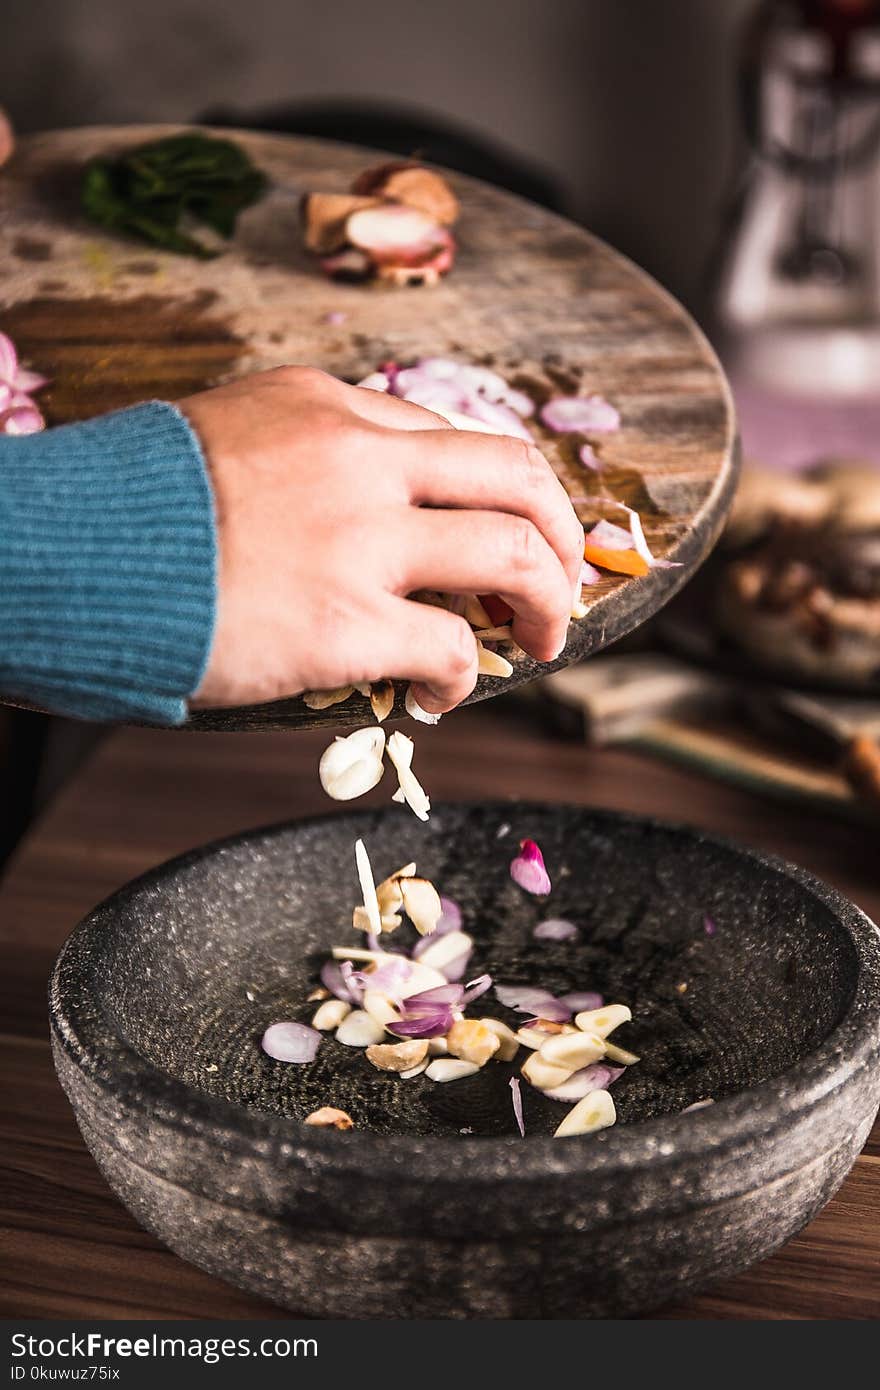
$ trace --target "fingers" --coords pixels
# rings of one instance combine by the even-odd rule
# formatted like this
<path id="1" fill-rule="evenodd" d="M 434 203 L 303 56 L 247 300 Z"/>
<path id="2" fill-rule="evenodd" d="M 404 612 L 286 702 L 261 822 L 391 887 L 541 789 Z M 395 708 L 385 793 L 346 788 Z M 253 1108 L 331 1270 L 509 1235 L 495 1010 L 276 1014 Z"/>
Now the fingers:
<path id="1" fill-rule="evenodd" d="M 414 695 L 420 705 L 430 713 L 443 713 L 455 707 L 472 692 L 477 680 L 477 648 L 473 633 L 465 620 L 442 609 L 403 598 L 391 598 L 382 628 L 387 644 L 377 665 L 387 676 L 412 682 Z"/>
<path id="2" fill-rule="evenodd" d="M 496 593 L 514 609 L 513 636 L 522 648 L 541 661 L 555 660 L 565 643 L 572 603 L 572 585 L 557 555 L 538 528 L 530 520 L 497 512 L 422 510 L 412 511 L 401 539 L 399 557 L 402 568 L 402 581 L 408 591 L 424 588 L 454 593 Z"/>
<path id="3" fill-rule="evenodd" d="M 501 511 L 526 518 L 538 528 L 557 555 L 572 588 L 580 572 L 583 550 L 583 526 L 577 517 L 567 493 L 540 450 L 522 440 L 461 431 L 447 432 L 420 439 L 415 449 L 412 441 L 402 440 L 397 443 L 407 450 L 411 500 L 436 507 L 451 507 Z"/>

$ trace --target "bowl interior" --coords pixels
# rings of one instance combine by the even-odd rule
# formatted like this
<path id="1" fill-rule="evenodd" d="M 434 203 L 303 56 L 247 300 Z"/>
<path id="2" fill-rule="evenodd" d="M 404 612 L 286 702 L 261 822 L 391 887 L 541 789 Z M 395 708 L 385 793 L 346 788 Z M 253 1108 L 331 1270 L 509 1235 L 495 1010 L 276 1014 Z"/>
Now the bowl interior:
<path id="1" fill-rule="evenodd" d="M 515 1067 L 491 1064 L 474 1077 L 443 1086 L 420 1077 L 407 1081 L 373 1069 L 362 1052 L 325 1039 L 312 1066 L 278 1064 L 262 1054 L 258 1042 L 267 1024 L 282 1019 L 309 1021 L 316 1006 L 306 1001 L 332 945 L 352 941 L 351 910 L 359 895 L 352 844 L 359 833 L 367 842 L 377 879 L 412 858 L 443 892 L 457 899 L 476 943 L 470 974 L 489 971 L 498 982 L 541 985 L 555 992 L 589 988 L 630 1005 L 634 1018 L 614 1038 L 643 1059 L 614 1084 L 619 1120 L 626 1125 L 711 1097 L 717 1100 L 783 1072 L 819 1044 L 845 1015 L 857 983 L 858 963 L 853 943 L 829 906 L 780 868 L 687 831 L 577 808 L 510 805 L 438 808 L 425 827 L 400 810 L 344 816 L 255 833 L 172 864 L 111 899 L 84 926 L 89 991 L 113 1031 L 152 1066 L 201 1091 L 249 1108 L 299 1120 L 322 1104 L 348 1110 L 358 1128 L 381 1133 L 510 1136 L 515 1133 L 508 1080 Z M 508 863 L 526 835 L 541 843 L 554 885 L 549 899 L 529 897 L 509 879 Z M 528 1135 L 550 1135 L 566 1110 L 522 1083 Z M 571 918 L 582 929 L 577 943 L 536 942 L 534 925 L 548 916 Z M 518 1023 L 489 993 L 469 1011 Z M 413 940 L 408 924 L 397 933 L 400 944 Z"/>

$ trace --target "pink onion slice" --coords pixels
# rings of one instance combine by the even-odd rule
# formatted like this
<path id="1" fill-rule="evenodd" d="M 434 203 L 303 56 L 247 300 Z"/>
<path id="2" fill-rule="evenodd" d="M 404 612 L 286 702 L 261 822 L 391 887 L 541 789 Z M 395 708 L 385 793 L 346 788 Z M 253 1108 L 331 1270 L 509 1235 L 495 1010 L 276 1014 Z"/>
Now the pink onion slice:
<path id="1" fill-rule="evenodd" d="M 607 550 L 617 550 L 622 551 L 635 549 L 631 532 L 627 529 L 603 519 L 596 523 L 588 533 L 590 540 Z"/>
<path id="2" fill-rule="evenodd" d="M 581 567 L 580 582 L 582 586 L 586 586 L 594 584 L 602 578 L 601 572 L 594 566 L 590 563 L 584 560 Z"/>
<path id="3" fill-rule="evenodd" d="M 410 996 L 404 1001 L 404 1007 L 407 1014 L 429 1010 L 438 1006 L 458 1006 L 462 1001 L 464 990 L 460 984 L 449 983 L 442 986 L 436 986 L 432 988 Z"/>
<path id="4" fill-rule="evenodd" d="M 592 432 L 611 432 L 620 428 L 620 416 L 616 408 L 602 397 L 595 395 L 587 397 L 556 397 L 547 402 L 540 411 L 540 418 L 547 427 L 557 433 Z"/>
<path id="5" fill-rule="evenodd" d="M 602 1063 L 594 1063 L 577 1071 L 562 1084 L 554 1088 L 543 1091 L 544 1095 L 551 1099 L 563 1102 L 576 1102 L 594 1090 L 607 1090 L 626 1068 L 612 1066 Z"/>
<path id="6" fill-rule="evenodd" d="M 537 896 L 544 896 L 550 893 L 552 885 L 546 869 L 542 853 L 536 842 L 526 839 L 521 842 L 519 855 L 510 862 L 510 875 L 517 884 L 526 891 Z"/>
<path id="7" fill-rule="evenodd" d="M 342 978 L 347 989 L 352 1003 L 358 1005 L 362 1002 L 364 991 L 357 979 L 358 973 L 350 961 L 341 961 L 340 968 Z"/>
<path id="8" fill-rule="evenodd" d="M 533 1017 L 542 1017 L 554 1022 L 567 1022 L 571 1016 L 571 1009 L 546 990 L 524 985 L 505 985 L 494 983 L 494 991 L 496 996 L 503 1005 L 517 1012 Z"/>
<path id="9" fill-rule="evenodd" d="M 489 401 L 478 394 L 474 393 L 467 397 L 467 403 L 462 413 L 491 427 L 499 434 L 517 437 L 532 443 L 532 435 L 522 421 L 520 414 L 504 403 Z"/>
<path id="10" fill-rule="evenodd" d="M 526 395 L 510 387 L 502 377 L 486 368 L 457 362 L 451 359 L 437 357 L 421 359 L 413 366 L 399 370 L 390 389 L 400 397 L 444 415 L 459 427 L 459 416 L 472 419 L 491 432 L 532 440 L 531 434 L 521 420 L 533 411 L 532 403 Z"/>
<path id="11" fill-rule="evenodd" d="M 356 999 L 350 990 L 343 975 L 341 965 L 334 960 L 329 960 L 321 967 L 320 978 L 322 984 L 331 994 L 347 1003 L 355 1003 Z M 354 974 L 353 970 L 350 969 L 349 974 Z M 351 962 L 345 962 L 349 967 Z"/>
<path id="12" fill-rule="evenodd" d="M 19 367 L 15 375 L 14 384 L 17 391 L 27 394 L 31 394 L 49 384 L 49 378 L 35 372 Z"/>
<path id="13" fill-rule="evenodd" d="M 707 936 L 714 936 L 717 931 L 717 925 L 714 919 L 710 915 L 705 915 L 703 921 L 704 931 Z"/>
<path id="14" fill-rule="evenodd" d="M 405 984 L 412 974 L 412 964 L 403 956 L 395 956 L 382 961 L 371 972 L 359 971 L 354 972 L 351 978 L 361 991 L 368 989 L 375 989 L 391 997 L 395 997 L 400 987 Z"/>
<path id="15" fill-rule="evenodd" d="M 471 981 L 467 982 L 461 1002 L 463 1006 L 479 997 L 490 989 L 492 985 L 492 978 L 490 974 L 486 973 Z"/>
<path id="16" fill-rule="evenodd" d="M 445 1035 L 453 1025 L 453 1013 L 449 1006 L 437 1005 L 433 1009 L 413 1015 L 407 1015 L 386 1025 L 386 1030 L 396 1036 L 407 1038 L 431 1038 Z"/>
<path id="17" fill-rule="evenodd" d="M 430 255 L 434 250 L 448 243 L 451 235 L 427 214 L 417 209 L 400 204 L 389 204 L 377 207 L 360 209 L 349 216 L 346 223 L 346 237 L 352 245 L 367 253 L 375 261 L 404 266 L 413 258 L 420 259 Z"/>
<path id="18" fill-rule="evenodd" d="M 578 451 L 578 456 L 581 463 L 586 467 L 597 471 L 601 471 L 602 465 L 601 461 L 589 443 L 583 443 Z"/>
<path id="19" fill-rule="evenodd" d="M 451 983 L 462 981 L 467 973 L 473 951 L 469 949 L 439 968 L 442 975 Z"/>
<path id="20" fill-rule="evenodd" d="M 292 1021 L 282 1021 L 270 1025 L 264 1033 L 261 1042 L 262 1050 L 270 1057 L 281 1062 L 301 1064 L 311 1063 L 314 1059 L 322 1039 L 321 1033 L 306 1025 Z"/>
<path id="21" fill-rule="evenodd" d="M 460 906 L 457 901 L 442 894 L 440 898 L 442 911 L 434 932 L 434 937 L 446 934 L 451 931 L 456 931 L 462 928 L 463 915 Z"/>
<path id="22" fill-rule="evenodd" d="M 520 1080 L 516 1077 L 511 1077 L 509 1082 L 511 1090 L 512 1104 L 515 1118 L 521 1137 L 525 1138 L 525 1129 Z"/>
<path id="23" fill-rule="evenodd" d="M 559 996 L 558 1002 L 569 1009 L 570 1014 L 602 1008 L 604 1003 L 603 995 L 593 991 L 574 991 Z"/>
<path id="24" fill-rule="evenodd" d="M 557 918 L 545 919 L 534 928 L 533 935 L 536 940 L 542 941 L 563 942 L 576 939 L 579 935 L 579 928 L 573 923 L 565 919 Z"/>
<path id="25" fill-rule="evenodd" d="M 13 342 L 7 334 L 0 332 L 0 379 L 11 385 L 15 382 L 18 370 L 18 356 Z"/>
<path id="26" fill-rule="evenodd" d="M 27 405 L 15 405 L 0 414 L 0 433 L 12 436 L 23 436 L 39 432 L 45 428 L 45 421 L 40 411 L 31 403 Z"/>

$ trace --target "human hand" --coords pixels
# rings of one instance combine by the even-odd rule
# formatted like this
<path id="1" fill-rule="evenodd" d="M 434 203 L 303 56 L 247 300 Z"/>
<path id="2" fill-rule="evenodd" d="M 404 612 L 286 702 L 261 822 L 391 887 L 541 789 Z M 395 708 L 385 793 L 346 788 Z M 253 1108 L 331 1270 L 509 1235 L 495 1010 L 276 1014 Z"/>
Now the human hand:
<path id="1" fill-rule="evenodd" d="M 514 609 L 513 637 L 523 649 L 542 662 L 555 658 L 563 647 L 583 553 L 583 529 L 561 484 L 537 448 L 516 439 L 455 430 L 428 410 L 378 392 L 350 386 L 309 367 L 281 367 L 188 398 L 178 403 L 199 436 L 211 475 L 217 508 L 220 561 L 218 614 L 212 650 L 196 703 L 220 706 L 274 700 L 294 693 L 394 678 L 412 681 L 417 702 L 431 714 L 450 710 L 472 691 L 477 677 L 476 639 L 464 618 L 406 597 L 423 588 L 449 593 L 497 593 Z"/>

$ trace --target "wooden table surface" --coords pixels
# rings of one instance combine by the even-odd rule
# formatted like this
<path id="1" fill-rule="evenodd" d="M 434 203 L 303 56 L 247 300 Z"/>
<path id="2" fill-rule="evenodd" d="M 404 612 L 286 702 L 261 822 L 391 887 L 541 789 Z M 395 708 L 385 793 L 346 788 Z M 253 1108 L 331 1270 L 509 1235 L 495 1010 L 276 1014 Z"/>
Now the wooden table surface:
<path id="1" fill-rule="evenodd" d="M 139 1229 L 110 1193 L 85 1149 L 52 1068 L 47 1035 L 45 984 L 54 955 L 72 926 L 98 900 L 138 872 L 199 842 L 259 824 L 327 810 L 315 773 L 326 733 L 203 734 L 124 729 L 110 735 L 22 844 L 0 889 L 0 1240 L 0 1315 L 8 1317 L 281 1317 L 279 1310 L 234 1290 L 184 1263 Z M 464 711 L 418 734 L 420 770 L 434 798 L 467 799 L 508 794 L 611 807 L 685 820 L 797 861 L 841 888 L 876 919 L 880 912 L 876 833 L 803 811 L 795 814 L 732 787 L 709 785 L 695 776 L 620 752 L 596 752 L 553 740 L 522 724 L 495 706 Z M 664 1315 L 694 1318 L 871 1318 L 880 1310 L 880 1126 L 839 1194 L 812 1224 L 773 1258 Z"/>

